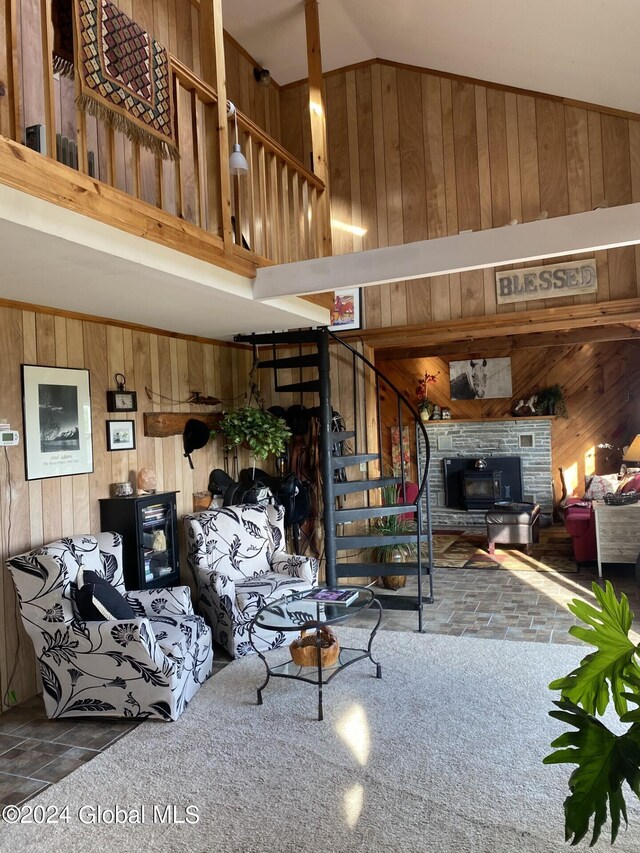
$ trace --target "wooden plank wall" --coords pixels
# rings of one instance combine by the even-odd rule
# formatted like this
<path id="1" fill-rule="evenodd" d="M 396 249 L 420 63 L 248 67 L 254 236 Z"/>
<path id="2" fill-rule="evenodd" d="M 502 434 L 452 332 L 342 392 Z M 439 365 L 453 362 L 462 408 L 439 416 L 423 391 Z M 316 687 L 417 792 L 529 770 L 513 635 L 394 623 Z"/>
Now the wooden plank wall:
<path id="1" fill-rule="evenodd" d="M 275 140 L 281 142 L 280 125 L 280 87 L 272 79 L 268 87 L 258 86 L 252 70 L 259 64 L 231 37 L 225 33 L 225 54 L 227 97 L 235 104 L 240 111 L 250 118 Z"/>
<path id="2" fill-rule="evenodd" d="M 115 326 L 51 314 L 0 306 L 0 354 L 4 368 L 0 374 L 1 419 L 20 431 L 21 443 L 0 454 L 0 624 L 0 678 L 3 703 L 15 659 L 18 665 L 10 686 L 21 702 L 36 692 L 35 665 L 30 643 L 19 624 L 13 583 L 3 564 L 6 558 L 63 536 L 100 532 L 98 498 L 109 496 L 109 484 L 135 478 L 138 469 L 148 466 L 156 471 L 159 489 L 178 490 L 177 505 L 179 517 L 192 509 L 192 492 L 206 491 L 210 470 L 223 464 L 220 438 L 193 454 L 194 471 L 183 456 L 182 436 L 158 439 L 144 437 L 143 416 L 144 411 L 180 411 L 197 413 L 199 407 L 170 402 L 185 400 L 194 389 L 230 402 L 243 398 L 252 359 L 249 350 Z M 92 409 L 94 474 L 25 481 L 20 367 L 22 363 L 85 368 L 90 370 Z M 106 452 L 106 420 L 124 417 L 106 412 L 106 390 L 115 389 L 114 373 L 125 373 L 127 390 L 137 390 L 139 411 L 135 415 L 136 427 L 136 450 L 127 452 Z M 182 557 L 182 581 L 188 582 L 188 570 Z M 152 388 L 153 398 L 149 401 L 144 387 Z"/>
<path id="3" fill-rule="evenodd" d="M 513 91 L 378 60 L 325 75 L 332 219 L 367 229 L 362 238 L 333 228 L 333 252 L 337 254 L 455 234 L 461 231 L 508 226 L 511 220 L 533 221 L 545 210 L 549 217 L 590 210 L 605 199 L 613 206 L 640 200 L 640 122 L 602 111 L 566 104 L 560 99 Z M 365 288 L 365 322 L 367 329 L 513 311 L 513 306 L 496 306 L 493 271 L 487 270 Z M 597 295 L 528 302 L 527 309 L 585 301 L 637 297 L 640 248 L 629 247 L 597 253 L 599 290 Z M 301 83 L 281 88 L 282 143 L 303 162 L 309 161 L 310 137 L 306 115 L 307 84 Z"/>
<path id="4" fill-rule="evenodd" d="M 544 348 L 516 349 L 511 356 L 513 395 L 510 399 L 455 401 L 449 400 L 449 362 L 466 357 L 453 355 L 442 358 L 407 359 L 381 362 L 378 366 L 393 383 L 411 399 L 415 401 L 417 381 L 424 373 L 439 374 L 435 383 L 429 385 L 429 399 L 441 406 L 450 407 L 453 418 L 474 419 L 509 416 L 518 399 L 530 396 L 538 389 L 557 383 L 564 389 L 567 400 L 568 419 L 555 418 L 552 430 L 552 448 L 555 492 L 558 500 L 562 492 L 558 470 L 561 466 L 566 473 L 569 490 L 582 495 L 585 473 L 613 473 L 619 469 L 620 456 L 598 449 L 598 445 L 607 443 L 619 447 L 628 444 L 640 431 L 640 350 L 636 343 L 623 341 Z M 383 435 L 388 438 L 391 426 L 397 423 L 395 406 L 382 404 Z"/>

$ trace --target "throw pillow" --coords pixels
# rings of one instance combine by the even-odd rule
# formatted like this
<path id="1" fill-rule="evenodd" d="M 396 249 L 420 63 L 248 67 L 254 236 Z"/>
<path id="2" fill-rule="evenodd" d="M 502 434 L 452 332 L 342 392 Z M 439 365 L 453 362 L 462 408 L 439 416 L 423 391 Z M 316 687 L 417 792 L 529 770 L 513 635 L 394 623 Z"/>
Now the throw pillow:
<path id="1" fill-rule="evenodd" d="M 602 500 L 606 494 L 615 492 L 619 484 L 618 474 L 610 474 L 608 475 L 594 475 L 590 480 L 584 495 L 584 500 Z"/>
<path id="2" fill-rule="evenodd" d="M 640 491 L 640 473 L 628 475 L 624 478 L 617 489 L 617 493 L 622 494 L 634 491 Z"/>
<path id="3" fill-rule="evenodd" d="M 116 588 L 103 578 L 93 571 L 81 568 L 77 576 L 77 583 L 78 587 L 75 596 L 75 602 L 81 619 L 85 621 L 98 621 L 131 619 L 135 618 L 135 612 L 131 606 Z"/>

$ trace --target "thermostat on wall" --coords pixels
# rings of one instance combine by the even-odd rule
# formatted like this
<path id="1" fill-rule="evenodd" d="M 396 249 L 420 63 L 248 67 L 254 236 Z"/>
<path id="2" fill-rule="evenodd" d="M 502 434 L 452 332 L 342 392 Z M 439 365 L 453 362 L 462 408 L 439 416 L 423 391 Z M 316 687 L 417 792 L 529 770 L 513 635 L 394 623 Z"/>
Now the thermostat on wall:
<path id="1" fill-rule="evenodd" d="M 8 425 L 0 424 L 0 446 L 11 446 L 19 444 L 19 434 L 16 430 L 11 430 Z"/>

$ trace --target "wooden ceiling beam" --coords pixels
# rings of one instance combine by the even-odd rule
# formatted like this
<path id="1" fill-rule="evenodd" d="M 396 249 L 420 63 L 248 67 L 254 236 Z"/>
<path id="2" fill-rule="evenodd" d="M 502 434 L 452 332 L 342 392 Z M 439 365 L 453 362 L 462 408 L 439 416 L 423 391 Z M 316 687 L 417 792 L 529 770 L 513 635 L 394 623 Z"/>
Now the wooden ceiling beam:
<path id="1" fill-rule="evenodd" d="M 533 333 L 461 342 L 433 343 L 423 346 L 400 347 L 376 350 L 376 362 L 412 358 L 422 358 L 434 356 L 461 355 L 468 357 L 496 356 L 500 355 L 507 356 L 517 350 L 528 348 L 548 348 L 558 346 L 571 346 L 581 344 L 628 340 L 629 341 L 640 341 L 640 331 L 626 324 L 620 324 L 591 328 L 568 329 L 545 333 Z"/>
<path id="2" fill-rule="evenodd" d="M 613 325 L 640 320 L 640 299 L 636 298 L 598 303 L 591 303 L 477 317 L 469 317 L 410 326 L 363 330 L 344 334 L 345 339 L 358 338 L 377 350 L 413 346 L 424 346 L 428 343 L 462 342 L 504 336 Z"/>

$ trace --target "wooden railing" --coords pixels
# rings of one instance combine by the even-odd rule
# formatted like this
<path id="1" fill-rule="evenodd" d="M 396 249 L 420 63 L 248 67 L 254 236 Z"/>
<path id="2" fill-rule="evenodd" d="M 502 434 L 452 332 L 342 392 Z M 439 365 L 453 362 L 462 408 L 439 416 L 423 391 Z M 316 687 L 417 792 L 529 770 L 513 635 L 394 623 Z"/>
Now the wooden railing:
<path id="1" fill-rule="evenodd" d="M 324 184 L 247 117 L 237 112 L 242 149 L 250 165 L 249 175 L 230 178 L 231 199 L 223 198 L 222 169 L 228 168 L 228 151 L 221 160 L 219 147 L 217 92 L 174 56 L 170 57 L 179 161 L 166 162 L 75 107 L 75 81 L 53 74 L 52 47 L 51 0 L 29 3 L 18 0 L 10 0 L 0 8 L 0 40 L 4 29 L 7 50 L 0 43 L 0 133 L 80 172 L 205 230 L 221 246 L 223 241 L 223 209 L 231 209 L 234 244 L 226 249 L 257 264 L 286 262 L 317 257 L 323 252 L 323 229 L 328 230 L 328 223 L 321 223 L 318 201 L 324 191 Z M 230 146 L 234 141 L 230 124 Z"/>

